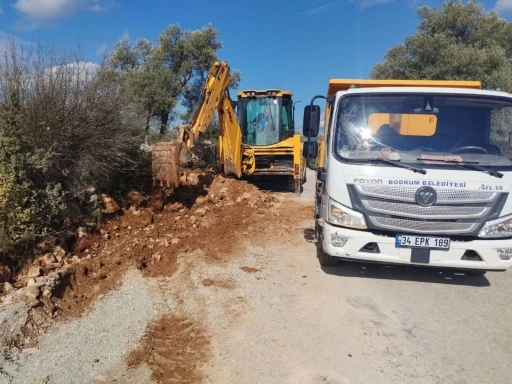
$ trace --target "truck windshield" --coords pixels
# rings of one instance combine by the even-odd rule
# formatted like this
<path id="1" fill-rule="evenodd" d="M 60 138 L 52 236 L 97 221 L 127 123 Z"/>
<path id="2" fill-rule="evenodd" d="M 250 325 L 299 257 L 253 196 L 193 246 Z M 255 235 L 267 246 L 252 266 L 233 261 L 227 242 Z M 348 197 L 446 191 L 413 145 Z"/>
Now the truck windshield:
<path id="1" fill-rule="evenodd" d="M 238 114 L 239 120 L 242 126 L 243 136 L 243 143 L 251 145 L 271 145 L 279 142 L 293 135 L 294 131 L 291 110 L 291 99 L 285 98 L 260 97 L 258 98 L 248 98 L 240 99 L 238 109 Z"/>
<path id="2" fill-rule="evenodd" d="M 341 161 L 373 158 L 378 157 L 408 163 L 428 163 L 443 166 L 457 167 L 456 162 L 462 161 L 491 166 L 512 166 L 510 159 L 512 152 L 509 148 L 509 134 L 512 130 L 512 99 L 480 95 L 432 94 L 373 93 L 361 95 L 347 95 L 339 100 L 335 131 L 335 154 Z"/>

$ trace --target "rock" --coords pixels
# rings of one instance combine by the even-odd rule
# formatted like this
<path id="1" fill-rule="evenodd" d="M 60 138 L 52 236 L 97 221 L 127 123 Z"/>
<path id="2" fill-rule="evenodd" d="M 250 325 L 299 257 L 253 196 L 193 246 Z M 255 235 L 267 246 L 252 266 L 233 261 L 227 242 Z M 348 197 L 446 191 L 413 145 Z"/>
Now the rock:
<path id="1" fill-rule="evenodd" d="M 184 208 L 184 207 L 181 203 L 177 202 L 169 206 L 167 209 L 168 210 L 173 213 L 178 212 Z"/>
<path id="2" fill-rule="evenodd" d="M 105 207 L 102 211 L 107 214 L 112 214 L 118 212 L 120 209 L 119 205 L 117 204 L 115 200 L 106 194 L 102 194 L 103 203 Z"/>
<path id="3" fill-rule="evenodd" d="M 218 199 L 215 194 L 211 193 L 213 194 L 208 195 L 208 201 L 212 203 L 213 204 L 218 204 Z"/>
<path id="4" fill-rule="evenodd" d="M 194 186 L 198 186 L 200 183 L 200 181 L 198 175 L 194 173 L 190 173 L 186 176 L 187 184 Z"/>
<path id="5" fill-rule="evenodd" d="M 2 287 L 2 291 L 4 295 L 7 295 L 15 291 L 12 285 L 8 282 L 4 282 Z"/>
<path id="6" fill-rule="evenodd" d="M 11 279 L 12 275 L 10 268 L 4 265 L 0 265 L 0 283 L 8 282 Z"/>
<path id="7" fill-rule="evenodd" d="M 239 196 L 236 201 L 236 203 L 241 203 L 243 199 L 241 199 L 243 198 Z"/>
<path id="8" fill-rule="evenodd" d="M 129 193 L 126 196 L 127 203 L 132 206 L 136 207 L 140 206 L 144 203 L 146 199 L 145 198 L 142 194 L 137 191 L 132 190 L 134 191 L 127 192 Z"/>
<path id="9" fill-rule="evenodd" d="M 177 238 L 173 238 L 171 241 L 171 244 L 176 245 L 181 241 Z"/>
<path id="10" fill-rule="evenodd" d="M 90 195 L 95 194 L 96 192 L 96 188 L 93 186 L 88 186 L 90 187 L 86 188 L 86 193 Z"/>
<path id="11" fill-rule="evenodd" d="M 191 216 L 189 219 L 189 221 L 193 224 L 195 224 L 197 220 L 197 217 L 195 216 Z"/>
<path id="12" fill-rule="evenodd" d="M 286 199 L 282 196 L 278 196 L 277 199 L 280 203 L 284 202 L 285 200 Z"/>
<path id="13" fill-rule="evenodd" d="M 87 229 L 83 227 L 79 227 L 77 231 L 77 234 L 78 238 L 82 238 L 86 236 L 87 236 Z"/>
<path id="14" fill-rule="evenodd" d="M 32 278 L 39 277 L 41 274 L 41 268 L 38 266 L 31 266 L 28 271 L 27 273 L 27 277 Z"/>
<path id="15" fill-rule="evenodd" d="M 197 209 L 196 208 L 195 214 L 201 217 L 203 217 L 206 213 L 206 209 L 202 207 L 201 207 Z"/>
<path id="16" fill-rule="evenodd" d="M 58 261 L 55 255 L 51 253 L 47 253 L 42 257 L 36 260 L 34 264 L 42 267 L 45 268 L 54 267 L 52 266 L 58 262 Z"/>
<path id="17" fill-rule="evenodd" d="M 207 198 L 201 196 L 196 199 L 195 204 L 199 206 L 202 205 L 203 205 L 207 202 Z"/>
<path id="18" fill-rule="evenodd" d="M 42 296 L 46 298 L 50 298 L 52 293 L 52 290 L 48 287 L 46 287 L 43 289 Z"/>
<path id="19" fill-rule="evenodd" d="M 30 286 L 21 289 L 16 292 L 30 299 L 35 300 L 38 298 L 40 293 L 38 287 L 34 286 Z"/>
<path id="20" fill-rule="evenodd" d="M 246 192 L 245 191 L 242 195 L 242 199 L 247 200 L 249 200 L 250 199 L 252 195 L 250 193 Z"/>

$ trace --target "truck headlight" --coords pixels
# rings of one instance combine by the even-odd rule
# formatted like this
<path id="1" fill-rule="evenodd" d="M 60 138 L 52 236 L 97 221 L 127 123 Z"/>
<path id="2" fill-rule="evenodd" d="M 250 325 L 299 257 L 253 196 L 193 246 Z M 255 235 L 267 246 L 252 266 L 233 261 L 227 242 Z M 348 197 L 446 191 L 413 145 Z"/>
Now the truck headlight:
<path id="1" fill-rule="evenodd" d="M 334 225 L 357 229 L 368 229 L 363 215 L 362 214 L 344 206 L 329 198 L 328 214 L 328 218 L 329 222 Z"/>
<path id="2" fill-rule="evenodd" d="M 484 238 L 497 238 L 508 237 L 512 236 L 512 215 L 507 215 L 507 216 L 486 222 L 482 229 L 480 231 L 478 236 Z"/>

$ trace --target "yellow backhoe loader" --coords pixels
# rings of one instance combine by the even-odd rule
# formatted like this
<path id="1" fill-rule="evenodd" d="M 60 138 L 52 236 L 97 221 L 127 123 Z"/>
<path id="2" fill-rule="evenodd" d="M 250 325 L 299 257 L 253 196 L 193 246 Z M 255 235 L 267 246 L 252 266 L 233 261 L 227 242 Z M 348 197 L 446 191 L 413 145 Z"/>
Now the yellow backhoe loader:
<path id="1" fill-rule="evenodd" d="M 180 178 L 180 166 L 191 160 L 191 149 L 200 134 L 207 129 L 217 111 L 220 128 L 219 147 L 220 171 L 223 175 L 251 179 L 262 179 L 276 176 L 282 178 L 297 194 L 301 194 L 301 186 L 305 179 L 305 163 L 301 149 L 301 135 L 295 132 L 294 122 L 292 92 L 277 89 L 259 90 L 246 90 L 238 93 L 236 102 L 230 98 L 228 86 L 230 81 L 229 65 L 225 62 L 214 62 L 203 88 L 201 98 L 190 119 L 187 123 L 179 126 L 178 141 L 157 143 L 153 149 L 153 180 L 158 183 L 177 186 Z"/>

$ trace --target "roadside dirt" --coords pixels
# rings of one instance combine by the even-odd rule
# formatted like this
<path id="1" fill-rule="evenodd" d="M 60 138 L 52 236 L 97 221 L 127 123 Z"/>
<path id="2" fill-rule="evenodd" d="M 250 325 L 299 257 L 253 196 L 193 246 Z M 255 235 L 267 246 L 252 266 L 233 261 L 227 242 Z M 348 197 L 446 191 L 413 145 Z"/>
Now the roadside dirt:
<path id="1" fill-rule="evenodd" d="M 198 172 L 188 172 L 182 178 L 182 186 L 169 191 L 163 190 L 145 198 L 133 192 L 119 207 L 114 201 L 111 218 L 102 226 L 91 233 L 83 233 L 70 254 L 60 250 L 58 260 L 50 254 L 37 258 L 32 265 L 24 266 L 13 287 L 20 292 L 32 288 L 31 303 L 20 310 L 28 314 L 24 323 L 4 335 L 4 357 L 10 356 L 10 352 L 16 350 L 37 350 L 40 339 L 57 324 L 71 324 L 76 319 L 85 318 L 97 301 L 102 300 L 114 290 L 118 290 L 126 273 L 135 268 L 148 279 L 163 279 L 170 282 L 177 270 L 180 258 L 198 258 L 197 262 L 212 266 L 223 266 L 237 258 L 249 244 L 255 246 L 278 240 L 283 233 L 291 230 L 297 221 L 313 214 L 310 210 L 297 210 L 280 195 L 261 191 L 249 183 Z M 193 324 L 185 315 L 180 317 L 165 312 L 160 318 L 151 322 L 137 350 L 132 352 L 128 360 L 131 369 L 143 363 L 150 367 L 154 381 L 158 383 L 175 382 L 198 382 L 200 375 L 196 366 L 208 356 L 208 334 L 198 321 Z M 58 275 L 57 282 L 50 293 L 42 294 L 43 288 L 25 287 L 34 267 L 38 267 L 35 287 L 50 274 Z M 207 289 L 233 290 L 236 286 L 232 278 L 205 278 L 201 280 L 201 285 Z M 262 270 L 247 266 L 239 266 L 242 271 L 253 274 Z M 194 269 L 194 262 L 188 260 L 183 269 Z M 0 361 L 0 378 L 3 369 Z M 234 311 L 228 306 L 226 312 Z"/>
<path id="2" fill-rule="evenodd" d="M 172 276 L 176 270 L 178 256 L 199 248 L 205 253 L 208 261 L 212 263 L 226 262 L 236 251 L 248 236 L 252 239 L 256 235 L 264 230 L 266 217 L 273 214 L 278 214 L 275 207 L 281 204 L 276 196 L 262 192 L 250 184 L 235 180 L 193 172 L 187 174 L 184 185 L 176 189 L 164 204 L 152 195 L 148 200 L 153 206 L 130 207 L 122 210 L 121 215 L 114 217 L 96 234 L 85 236 L 76 244 L 74 251 L 80 261 L 70 267 L 64 283 L 55 296 L 54 303 L 59 309 L 60 318 L 67 319 L 82 315 L 96 298 L 103 295 L 118 284 L 126 269 L 135 266 L 146 276 Z"/>
<path id="3" fill-rule="evenodd" d="M 209 355 L 209 339 L 207 333 L 203 327 L 187 317 L 178 317 L 170 314 L 166 314 L 151 322 L 145 334 L 141 339 L 139 348 L 131 353 L 128 358 L 128 367 L 133 368 L 147 362 L 152 372 L 152 378 L 155 382 L 163 384 L 172 383 L 193 384 L 201 382 L 201 375 L 199 368 L 206 362 Z"/>

